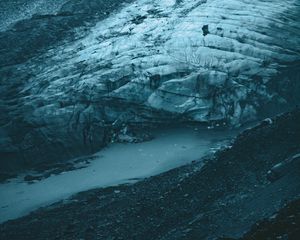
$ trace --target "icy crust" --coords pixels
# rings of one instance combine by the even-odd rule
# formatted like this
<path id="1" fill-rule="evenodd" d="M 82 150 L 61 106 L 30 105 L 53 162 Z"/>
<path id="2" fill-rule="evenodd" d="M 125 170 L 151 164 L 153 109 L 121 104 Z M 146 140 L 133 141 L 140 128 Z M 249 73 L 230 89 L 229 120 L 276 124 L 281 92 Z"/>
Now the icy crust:
<path id="1" fill-rule="evenodd" d="M 299 7 L 295 1 L 284 2 L 280 1 L 224 1 L 220 0 L 208 1 L 151 1 L 143 0 L 132 4 L 93 27 L 86 36 L 74 43 L 65 45 L 60 49 L 54 49 L 53 56 L 47 59 L 47 63 L 30 82 L 48 81 L 49 85 L 38 96 L 43 99 L 53 95 L 57 99 L 70 98 L 70 85 L 77 93 L 89 89 L 93 98 L 109 97 L 140 103 L 155 109 L 182 114 L 196 121 L 223 120 L 235 125 L 256 118 L 258 109 L 263 103 L 268 101 L 277 93 L 269 91 L 267 85 L 278 73 L 280 67 L 299 60 L 299 26 L 296 17 L 299 12 Z M 36 95 L 35 89 L 30 85 L 33 94 Z M 279 95 L 277 101 L 285 102 Z M 207 34 L 203 32 L 207 25 Z"/>
<path id="2" fill-rule="evenodd" d="M 0 91 L 7 95 L 0 105 L 2 111 L 0 132 L 2 141 L 0 145 L 3 150 L 5 159 L 32 159 L 38 151 L 42 157 L 51 152 L 53 158 L 77 155 L 88 149 L 94 151 L 100 148 L 108 140 L 112 123 L 133 123 L 174 121 L 183 118 L 194 121 L 218 121 L 234 126 L 258 118 L 267 108 L 270 113 L 287 108 L 300 100 L 297 94 L 300 90 L 298 69 L 300 60 L 299 13 L 300 6 L 296 0 L 281 1 L 241 0 L 203 0 L 199 1 L 191 0 L 174 1 L 170 0 L 140 0 L 132 3 L 128 0 L 119 11 L 103 12 L 108 16 L 96 24 L 89 24 L 73 29 L 77 33 L 74 41 L 62 41 L 59 46 L 50 48 L 47 52 L 18 65 L 2 67 L 1 72 L 3 86 Z M 69 2 L 63 6 L 59 16 L 55 18 L 56 24 L 77 14 L 79 16 L 98 14 L 92 11 L 94 1 L 90 1 L 88 7 L 82 0 L 75 3 Z M 49 21 L 37 18 L 32 21 Z M 90 10 L 83 13 L 85 7 Z M 29 31 L 23 29 L 13 31 Z M 14 154 L 21 151 L 21 155 Z"/>

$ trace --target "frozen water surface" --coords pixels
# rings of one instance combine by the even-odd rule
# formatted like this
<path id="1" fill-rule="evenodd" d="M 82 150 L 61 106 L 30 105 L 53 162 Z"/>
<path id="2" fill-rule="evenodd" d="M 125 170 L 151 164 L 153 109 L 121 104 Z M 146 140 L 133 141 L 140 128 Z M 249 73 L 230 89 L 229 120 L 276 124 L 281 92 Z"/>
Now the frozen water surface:
<path id="1" fill-rule="evenodd" d="M 133 181 L 129 179 L 142 178 L 152 176 L 191 162 L 200 158 L 224 144 L 224 140 L 233 136 L 233 132 L 191 128 L 172 128 L 167 129 L 154 133 L 155 137 L 152 141 L 134 144 L 122 144 L 118 143 L 112 144 L 105 149 L 96 154 L 97 157 L 85 168 L 63 173 L 59 175 L 53 175 L 46 179 L 30 184 L 24 182 L 22 176 L 7 183 L 0 184 L 0 222 L 20 217 L 25 215 L 32 211 L 60 200 L 65 199 L 76 193 L 87 190 L 99 187 L 111 186 Z"/>

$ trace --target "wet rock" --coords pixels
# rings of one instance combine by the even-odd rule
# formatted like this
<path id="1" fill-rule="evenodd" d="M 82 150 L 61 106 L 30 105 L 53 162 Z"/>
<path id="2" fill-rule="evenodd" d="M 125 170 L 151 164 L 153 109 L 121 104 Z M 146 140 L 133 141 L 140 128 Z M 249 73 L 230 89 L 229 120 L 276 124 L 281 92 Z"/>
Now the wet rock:
<path id="1" fill-rule="evenodd" d="M 114 141 L 116 142 L 125 143 L 138 143 L 152 140 L 153 138 L 154 137 L 150 134 L 142 131 L 132 132 L 126 128 L 124 129 L 114 137 Z"/>
<path id="2" fill-rule="evenodd" d="M 269 125 L 273 123 L 272 119 L 268 118 L 267 118 L 263 120 L 262 123 L 262 124 Z"/>
<path id="3" fill-rule="evenodd" d="M 0 183 L 6 182 L 8 180 L 12 178 L 16 177 L 16 175 L 11 173 L 1 172 L 0 173 Z"/>
<path id="4" fill-rule="evenodd" d="M 205 36 L 209 34 L 209 25 L 205 25 L 202 27 L 203 35 L 204 36 Z"/>
<path id="5" fill-rule="evenodd" d="M 132 23 L 136 24 L 137 25 L 142 23 L 147 17 L 148 16 L 139 16 L 135 17 L 132 21 Z"/>
<path id="6" fill-rule="evenodd" d="M 39 181 L 44 177 L 41 175 L 27 175 L 24 177 L 24 181 L 30 182 Z"/>
<path id="7" fill-rule="evenodd" d="M 279 179 L 285 175 L 291 173 L 289 172 L 298 171 L 299 174 L 300 172 L 300 154 L 296 154 L 277 164 L 270 169 L 267 173 L 267 177 L 269 181 L 273 182 Z"/>
<path id="8" fill-rule="evenodd" d="M 263 220 L 255 224 L 250 231 L 243 236 L 240 240 L 263 239 L 269 239 L 296 240 L 300 235 L 300 200 L 296 200 L 284 206 L 277 214 L 274 218 L 268 219 Z"/>

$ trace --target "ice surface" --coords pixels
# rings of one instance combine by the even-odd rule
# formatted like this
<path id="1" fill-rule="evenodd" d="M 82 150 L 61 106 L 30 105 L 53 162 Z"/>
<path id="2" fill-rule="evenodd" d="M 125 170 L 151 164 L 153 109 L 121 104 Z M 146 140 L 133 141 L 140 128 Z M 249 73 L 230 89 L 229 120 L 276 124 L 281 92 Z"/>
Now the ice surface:
<path id="1" fill-rule="evenodd" d="M 201 157 L 219 147 L 225 136 L 233 135 L 233 132 L 213 131 L 204 129 L 184 128 L 173 128 L 162 131 L 156 132 L 156 138 L 152 141 L 135 144 L 113 144 L 96 154 L 97 158 L 86 168 L 81 169 L 52 176 L 48 178 L 32 184 L 25 183 L 21 177 L 15 179 L 8 183 L 0 184 L 0 222 L 21 217 L 38 208 L 69 197 L 74 194 L 83 191 L 99 187 L 111 186 L 133 181 L 129 179 L 142 178 L 158 174 L 171 169 L 188 163 Z"/>

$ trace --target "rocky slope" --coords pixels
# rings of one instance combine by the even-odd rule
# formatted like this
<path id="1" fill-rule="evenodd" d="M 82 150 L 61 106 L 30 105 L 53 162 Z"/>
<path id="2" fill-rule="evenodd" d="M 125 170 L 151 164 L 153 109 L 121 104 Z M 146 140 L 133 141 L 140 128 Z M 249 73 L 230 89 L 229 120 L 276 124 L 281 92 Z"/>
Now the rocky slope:
<path id="1" fill-rule="evenodd" d="M 255 224 L 252 228 L 241 240 L 245 240 L 264 239 L 268 240 L 271 239 L 282 239 L 297 240 L 300 235 L 300 199 L 292 202 L 288 204 L 282 209 L 277 213 L 272 216 L 268 219 L 265 219 Z"/>
<path id="2" fill-rule="evenodd" d="M 8 0 L 0 2 L 0 32 L 8 28 L 16 22 L 20 20 L 25 19 L 31 18 L 35 14 L 55 14 L 60 8 L 66 0 L 53 0 L 49 1 L 45 0 L 30 0 L 32 1 L 24 0 Z"/>
<path id="3" fill-rule="evenodd" d="M 216 0 L 148 0 L 132 1 L 77 0 L 66 2 L 56 14 L 35 15 L 30 19 L 20 21 L 10 28 L 0 33 L 0 113 L 0 147 L 1 169 L 14 169 L 29 166 L 38 162 L 57 161 L 80 155 L 100 149 L 104 145 L 122 128 L 123 124 L 138 126 L 145 124 L 185 120 L 192 121 L 218 122 L 224 125 L 238 126 L 243 123 L 290 108 L 299 102 L 300 81 L 298 68 L 300 59 L 299 16 L 300 7 L 297 0 L 278 1 Z"/>
<path id="4" fill-rule="evenodd" d="M 261 224 L 246 235 L 244 239 L 274 239 L 278 236 L 288 235 L 286 239 L 294 240 L 293 234 L 300 229 L 298 218 L 299 210 L 297 203 L 286 205 L 300 197 L 300 124 L 300 110 L 298 109 L 272 120 L 268 119 L 256 127 L 242 133 L 236 138 L 231 147 L 224 149 L 212 157 L 208 157 L 205 165 L 194 163 L 145 180 L 135 184 L 93 190 L 79 194 L 68 201 L 61 202 L 35 212 L 26 217 L 8 222 L 0 225 L 0 238 L 4 240 L 31 239 L 98 239 L 167 240 L 235 238 L 243 237 L 244 233 L 250 230 L 251 226 L 262 219 L 270 218 L 270 224 Z M 280 223 L 276 233 L 267 235 L 269 238 L 258 238 L 269 230 L 281 218 L 285 225 Z M 276 220 L 274 215 L 281 207 L 285 207 L 278 216 Z M 276 178 L 270 176 L 277 170 Z"/>

